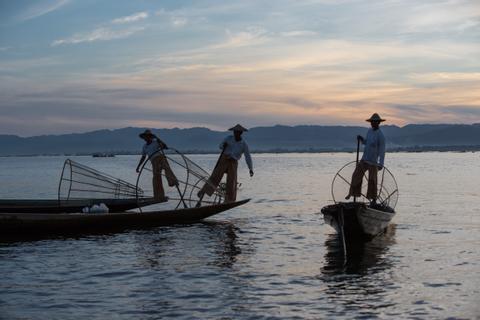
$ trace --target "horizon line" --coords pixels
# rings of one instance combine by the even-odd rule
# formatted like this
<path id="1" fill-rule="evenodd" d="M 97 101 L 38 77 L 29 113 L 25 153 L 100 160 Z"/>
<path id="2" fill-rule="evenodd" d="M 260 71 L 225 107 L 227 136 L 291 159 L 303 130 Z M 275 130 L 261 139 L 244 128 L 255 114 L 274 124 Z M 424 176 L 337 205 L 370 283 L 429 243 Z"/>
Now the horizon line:
<path id="1" fill-rule="evenodd" d="M 126 126 L 128 127 L 110 128 L 104 128 L 81 132 L 51 133 L 53 134 L 40 134 L 27 136 L 23 136 L 16 134 L 0 133 L 0 136 L 13 136 L 21 138 L 28 138 L 48 136 L 78 135 L 92 133 L 102 131 L 114 131 L 126 129 L 139 129 L 162 130 L 178 130 L 201 129 L 206 129 L 215 132 L 226 132 L 230 131 L 227 129 L 223 131 L 212 129 L 207 127 L 197 126 L 181 128 L 181 127 L 164 128 L 142 127 Z M 261 128 L 286 127 L 294 128 L 295 127 L 368 127 L 368 125 L 363 126 L 359 125 L 352 125 L 332 124 L 328 125 L 314 124 L 304 124 L 292 125 L 274 124 L 276 125 L 264 126 L 257 126 L 251 127 L 247 130 L 251 130 Z M 382 127 L 393 127 L 402 128 L 413 125 L 416 126 L 424 126 L 428 125 L 433 126 L 456 125 L 475 126 L 480 124 L 480 123 L 410 123 L 402 126 L 394 124 L 382 124 Z"/>

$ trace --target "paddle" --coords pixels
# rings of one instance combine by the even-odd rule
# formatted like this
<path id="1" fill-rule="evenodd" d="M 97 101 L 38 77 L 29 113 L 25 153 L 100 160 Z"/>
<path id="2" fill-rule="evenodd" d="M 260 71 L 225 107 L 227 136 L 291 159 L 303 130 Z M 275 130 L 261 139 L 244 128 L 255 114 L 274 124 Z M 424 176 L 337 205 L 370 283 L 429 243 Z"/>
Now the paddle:
<path id="1" fill-rule="evenodd" d="M 360 140 L 358 135 L 357 137 L 357 141 L 356 158 L 356 167 L 358 166 L 359 160 L 359 156 Z M 356 196 L 354 196 L 353 201 L 355 204 L 356 200 Z"/>

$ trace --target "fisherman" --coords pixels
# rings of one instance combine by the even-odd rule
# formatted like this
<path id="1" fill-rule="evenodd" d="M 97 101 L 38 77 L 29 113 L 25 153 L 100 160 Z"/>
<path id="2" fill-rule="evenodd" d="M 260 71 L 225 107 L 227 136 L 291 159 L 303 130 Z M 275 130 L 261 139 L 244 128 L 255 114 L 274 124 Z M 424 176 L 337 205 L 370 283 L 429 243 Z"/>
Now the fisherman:
<path id="1" fill-rule="evenodd" d="M 138 136 L 145 141 L 142 151 L 142 155 L 135 171 L 138 173 L 147 156 L 151 162 L 153 175 L 152 181 L 153 187 L 154 199 L 163 202 L 168 201 L 168 197 L 165 197 L 165 193 L 162 182 L 162 170 L 165 170 L 165 174 L 169 187 L 178 186 L 178 181 L 175 175 L 171 169 L 165 156 L 163 150 L 168 149 L 167 145 L 149 130 L 147 129 Z"/>
<path id="2" fill-rule="evenodd" d="M 362 182 L 365 172 L 368 171 L 368 186 L 366 198 L 370 200 L 374 204 L 377 198 L 377 176 L 378 170 L 382 170 L 384 165 L 385 149 L 385 137 L 379 127 L 381 122 L 386 121 L 375 112 L 367 121 L 371 123 L 371 128 L 368 130 L 366 138 L 364 138 L 358 134 L 357 138 L 361 143 L 365 145 L 363 155 L 360 161 L 357 165 L 352 176 L 349 193 L 346 197 L 347 201 L 351 196 L 356 197 L 361 197 Z"/>
<path id="3" fill-rule="evenodd" d="M 227 136 L 219 146 L 222 151 L 218 161 L 209 179 L 197 194 L 201 200 L 205 194 L 211 196 L 219 184 L 224 174 L 227 173 L 226 190 L 226 195 L 225 202 L 233 202 L 236 200 L 237 186 L 237 175 L 238 161 L 244 153 L 251 178 L 254 175 L 251 156 L 249 150 L 248 144 L 242 138 L 242 134 L 248 130 L 239 124 L 229 129 L 229 131 L 233 131 L 233 135 Z"/>

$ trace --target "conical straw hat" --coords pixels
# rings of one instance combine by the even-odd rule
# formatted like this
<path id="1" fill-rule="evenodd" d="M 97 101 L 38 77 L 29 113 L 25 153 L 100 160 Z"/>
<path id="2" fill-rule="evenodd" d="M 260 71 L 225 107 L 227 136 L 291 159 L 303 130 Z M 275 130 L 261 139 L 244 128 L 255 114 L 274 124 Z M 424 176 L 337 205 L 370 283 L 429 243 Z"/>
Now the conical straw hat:
<path id="1" fill-rule="evenodd" d="M 374 113 L 369 119 L 366 119 L 366 121 L 371 122 L 377 121 L 378 122 L 382 122 L 387 120 L 381 118 L 378 113 Z"/>
<path id="2" fill-rule="evenodd" d="M 156 136 L 150 131 L 152 130 L 146 129 L 144 132 L 139 134 L 139 137 L 143 139 L 147 137 L 148 136 Z"/>
<path id="3" fill-rule="evenodd" d="M 249 130 L 245 128 L 239 124 L 236 125 L 228 130 L 231 131 L 236 131 L 245 132 Z"/>

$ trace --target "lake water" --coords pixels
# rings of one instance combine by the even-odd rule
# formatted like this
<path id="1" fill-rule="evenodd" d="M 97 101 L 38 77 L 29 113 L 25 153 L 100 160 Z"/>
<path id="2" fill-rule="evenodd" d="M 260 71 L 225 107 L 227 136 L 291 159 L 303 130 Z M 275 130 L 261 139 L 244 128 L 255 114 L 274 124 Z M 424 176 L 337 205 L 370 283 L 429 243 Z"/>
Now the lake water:
<path id="1" fill-rule="evenodd" d="M 398 180 L 400 195 L 393 224 L 387 234 L 356 248 L 344 259 L 334 230 L 317 214 L 324 205 L 331 203 L 330 182 L 340 166 L 354 159 L 354 154 L 254 154 L 255 177 L 250 178 L 243 159 L 239 169 L 239 179 L 242 185 L 238 198 L 253 198 L 248 204 L 208 219 L 205 223 L 179 227 L 165 227 L 112 234 L 0 244 L 0 319 L 192 319 L 350 319 L 354 318 L 411 319 L 479 319 L 480 311 L 480 153 L 396 153 L 387 155 L 386 164 Z M 56 198 L 58 180 L 65 157 L 0 157 L 0 198 Z M 118 156 L 114 158 L 72 157 L 78 162 L 135 183 L 137 156 Z M 209 170 L 215 165 L 216 155 L 193 155 L 193 159 Z"/>

